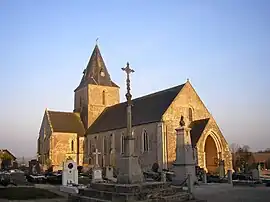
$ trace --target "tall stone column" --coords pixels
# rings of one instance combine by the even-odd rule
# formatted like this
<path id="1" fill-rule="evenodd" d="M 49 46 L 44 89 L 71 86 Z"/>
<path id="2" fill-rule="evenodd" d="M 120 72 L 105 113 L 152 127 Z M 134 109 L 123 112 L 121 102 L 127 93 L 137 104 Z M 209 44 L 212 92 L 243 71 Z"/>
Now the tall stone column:
<path id="1" fill-rule="evenodd" d="M 181 118 L 180 125 L 181 126 L 176 129 L 176 159 L 174 163 L 173 164 L 173 168 L 172 168 L 175 174 L 175 176 L 173 179 L 173 184 L 178 185 L 182 184 L 183 181 L 187 179 L 188 175 L 192 176 L 191 177 L 193 182 L 194 182 L 196 178 L 195 173 L 195 161 L 193 157 L 193 150 L 191 142 L 190 133 L 191 129 L 185 126 L 183 115 Z"/>
<path id="2" fill-rule="evenodd" d="M 135 154 L 135 149 L 134 145 L 135 143 L 135 139 L 132 135 L 132 102 L 131 100 L 132 96 L 130 92 L 130 80 L 129 75 L 135 71 L 131 69 L 130 70 L 129 63 L 126 64 L 128 65 L 124 68 L 121 69 L 126 72 L 127 76 L 127 81 L 126 79 L 127 87 L 127 91 L 126 95 L 127 103 L 127 127 L 126 132 L 124 138 L 124 153 L 120 158 L 118 168 L 119 166 L 119 173 L 117 177 L 117 183 L 124 184 L 131 184 L 140 183 L 143 181 L 143 177 L 140 165 L 139 166 L 138 158 Z"/>

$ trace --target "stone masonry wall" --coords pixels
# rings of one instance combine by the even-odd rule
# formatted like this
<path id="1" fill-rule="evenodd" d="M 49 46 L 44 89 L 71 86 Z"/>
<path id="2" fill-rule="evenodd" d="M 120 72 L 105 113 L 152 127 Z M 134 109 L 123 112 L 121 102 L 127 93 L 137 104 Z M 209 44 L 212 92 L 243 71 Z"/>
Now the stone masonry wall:
<path id="1" fill-rule="evenodd" d="M 106 107 L 114 105 L 119 103 L 120 99 L 119 92 L 119 88 L 117 87 L 111 87 L 105 86 L 93 85 L 89 84 L 87 93 L 88 95 L 88 127 L 92 124 L 103 111 Z"/>
<path id="2" fill-rule="evenodd" d="M 69 157 L 70 157 L 80 165 L 79 162 L 77 162 L 77 134 L 75 133 L 53 133 L 51 137 L 51 147 L 52 149 L 50 150 L 51 154 L 51 159 L 54 171 L 55 170 L 62 170 L 62 166 L 64 161 Z M 72 139 L 74 143 L 73 145 L 74 148 L 72 152 L 71 145 Z"/>
<path id="3" fill-rule="evenodd" d="M 85 137 L 79 137 L 79 160 L 78 165 L 83 165 L 84 155 L 84 145 Z"/>
<path id="4" fill-rule="evenodd" d="M 49 156 L 50 152 L 50 138 L 52 133 L 52 129 L 51 129 L 47 114 L 47 112 L 45 111 L 42 122 L 39 134 L 38 142 L 39 146 L 39 159 L 38 157 L 39 163 L 40 161 L 43 166 L 45 164 L 47 159 L 51 157 Z"/>
<path id="5" fill-rule="evenodd" d="M 210 135 L 216 139 L 221 148 L 221 156 L 218 157 L 222 159 L 225 161 L 225 171 L 233 169 L 232 168 L 232 156 L 230 151 L 229 146 L 227 142 L 222 134 L 215 121 L 211 118 L 208 123 L 203 133 L 198 141 L 196 145 L 197 147 L 197 152 L 198 164 L 201 168 L 205 168 L 206 170 L 205 163 L 205 144 L 206 138 Z"/>
<path id="6" fill-rule="evenodd" d="M 86 103 L 88 103 L 88 94 L 86 86 L 85 88 L 82 88 L 76 91 L 74 97 L 74 109 L 79 109 L 81 106 L 81 104 Z M 84 103 L 81 103 L 82 102 Z"/>
<path id="7" fill-rule="evenodd" d="M 141 125 L 133 127 L 132 130 L 134 131 L 133 134 L 135 137 L 135 153 L 139 158 L 139 162 L 142 168 L 145 169 L 151 168 L 151 167 L 154 162 L 158 162 L 158 151 L 157 142 L 157 137 L 158 123 L 151 123 L 149 124 Z M 115 149 L 115 160 L 116 166 L 119 162 L 119 160 L 121 153 L 121 136 L 127 131 L 124 129 L 119 129 L 117 130 L 109 131 L 101 133 L 88 135 L 87 138 L 87 144 L 91 143 L 92 144 L 91 148 L 97 147 L 102 154 L 99 159 L 99 164 L 103 166 L 110 164 L 110 156 L 106 155 L 104 158 L 105 163 L 102 163 L 102 157 L 104 153 L 104 147 L 103 145 L 104 137 L 108 138 L 112 137 L 114 145 L 112 145 L 112 148 Z M 142 139 L 144 129 L 149 136 L 149 151 L 143 151 L 143 139 Z M 94 161 L 94 158 L 88 150 L 87 154 L 91 156 Z M 87 147 L 89 151 L 89 146 L 87 146 Z"/>
<path id="8" fill-rule="evenodd" d="M 208 111 L 199 97 L 191 85 L 190 82 L 186 82 L 185 86 L 182 89 L 163 116 L 163 123 L 164 121 L 163 128 L 164 134 L 167 141 L 167 153 L 168 167 L 171 167 L 172 162 L 175 160 L 176 156 L 175 152 L 176 144 L 176 133 L 175 129 L 179 126 L 179 123 L 181 115 L 183 115 L 185 119 L 186 125 L 189 125 L 188 117 L 189 113 L 189 108 L 191 108 L 193 113 L 193 120 L 195 120 L 207 118 L 211 117 L 211 115 Z"/>

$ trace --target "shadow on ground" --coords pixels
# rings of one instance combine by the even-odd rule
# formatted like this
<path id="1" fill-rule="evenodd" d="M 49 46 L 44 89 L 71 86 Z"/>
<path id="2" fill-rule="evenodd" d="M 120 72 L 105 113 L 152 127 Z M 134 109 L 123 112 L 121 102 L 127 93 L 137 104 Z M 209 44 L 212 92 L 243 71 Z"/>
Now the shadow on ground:
<path id="1" fill-rule="evenodd" d="M 41 189 L 33 187 L 9 187 L 5 188 L 0 188 L 0 199 L 17 200 L 22 200 L 41 199 L 46 199 L 61 198 L 64 196 L 61 196 L 55 193 L 45 189 Z"/>

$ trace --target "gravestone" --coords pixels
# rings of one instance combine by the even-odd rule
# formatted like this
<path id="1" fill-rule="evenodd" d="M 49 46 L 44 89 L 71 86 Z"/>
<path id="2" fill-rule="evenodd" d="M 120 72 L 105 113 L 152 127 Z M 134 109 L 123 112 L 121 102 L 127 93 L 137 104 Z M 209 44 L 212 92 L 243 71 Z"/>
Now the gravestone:
<path id="1" fill-rule="evenodd" d="M 65 186 L 72 184 L 78 184 L 78 176 L 77 163 L 72 160 L 67 160 L 64 164 L 64 166 L 62 176 L 62 185 Z"/>
<path id="2" fill-rule="evenodd" d="M 9 173 L 4 171 L 5 172 L 0 172 L 0 185 L 4 186 L 8 186 L 9 185 L 11 181 L 11 177 Z"/>
<path id="3" fill-rule="evenodd" d="M 110 154 L 110 165 L 113 167 L 117 166 L 116 165 L 115 161 L 116 163 L 115 150 L 116 149 L 111 149 Z"/>
<path id="4" fill-rule="evenodd" d="M 259 179 L 261 175 L 261 164 L 259 163 L 257 167 L 258 171 Z"/>
<path id="5" fill-rule="evenodd" d="M 253 169 L 252 172 L 252 176 L 253 180 L 257 181 L 260 180 L 259 172 L 258 169 Z"/>
<path id="6" fill-rule="evenodd" d="M 99 153 L 97 148 L 93 154 L 95 155 L 95 164 L 92 170 L 92 183 L 103 182 L 102 174 L 102 170 L 99 165 L 98 156 L 98 155 L 102 154 L 100 152 Z"/>
<path id="7" fill-rule="evenodd" d="M 106 178 L 111 179 L 114 177 L 113 172 L 113 167 L 109 166 L 108 166 L 106 168 Z"/>
<path id="8" fill-rule="evenodd" d="M 224 178 L 225 177 L 225 173 L 224 160 L 220 160 L 219 165 L 219 176 L 220 178 Z"/>
<path id="9" fill-rule="evenodd" d="M 227 174 L 228 176 L 228 182 L 229 184 L 233 184 L 232 177 L 232 170 L 228 170 Z"/>
<path id="10" fill-rule="evenodd" d="M 207 174 L 205 170 L 203 170 L 202 176 L 203 174 L 202 179 L 202 181 L 205 185 L 207 182 Z"/>
<path id="11" fill-rule="evenodd" d="M 29 174 L 32 175 L 37 175 L 41 173 L 40 163 L 36 160 L 34 159 L 30 161 L 29 162 Z"/>

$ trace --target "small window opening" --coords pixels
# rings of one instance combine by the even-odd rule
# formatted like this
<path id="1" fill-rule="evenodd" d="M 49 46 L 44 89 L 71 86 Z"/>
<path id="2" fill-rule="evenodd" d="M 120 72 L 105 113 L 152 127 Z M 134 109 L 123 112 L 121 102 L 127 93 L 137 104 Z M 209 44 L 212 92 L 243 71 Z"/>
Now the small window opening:
<path id="1" fill-rule="evenodd" d="M 74 149 L 74 141 L 72 139 L 71 144 L 71 150 L 73 153 Z"/>

